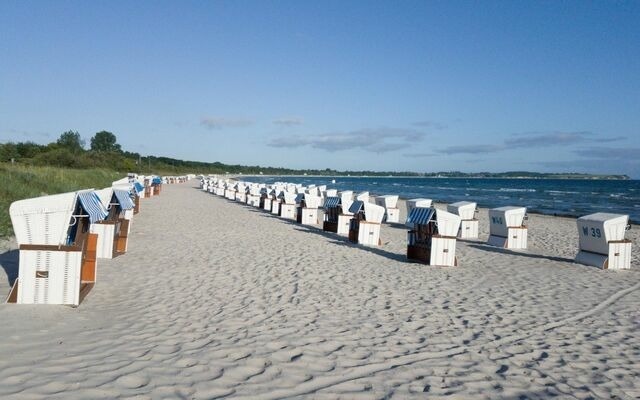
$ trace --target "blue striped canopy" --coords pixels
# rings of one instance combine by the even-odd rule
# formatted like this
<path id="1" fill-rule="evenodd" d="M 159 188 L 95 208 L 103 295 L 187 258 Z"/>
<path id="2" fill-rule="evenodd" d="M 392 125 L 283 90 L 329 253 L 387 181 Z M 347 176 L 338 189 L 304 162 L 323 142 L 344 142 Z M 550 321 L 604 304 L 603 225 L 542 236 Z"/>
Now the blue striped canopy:
<path id="1" fill-rule="evenodd" d="M 85 191 L 83 192 L 79 192 L 78 195 L 82 209 L 89 215 L 90 223 L 94 223 L 98 221 L 103 220 L 107 217 L 108 213 L 96 193 L 92 191 Z"/>
<path id="2" fill-rule="evenodd" d="M 130 196 L 129 192 L 124 190 L 120 190 L 114 189 L 114 193 L 118 202 L 123 210 L 127 210 L 132 209 L 136 206 L 135 205 Z"/>
<path id="3" fill-rule="evenodd" d="M 360 212 L 364 207 L 364 202 L 362 201 L 357 200 L 353 202 L 349 209 L 349 213 L 354 214 L 354 215 Z"/>
<path id="4" fill-rule="evenodd" d="M 144 191 L 144 187 L 141 183 L 137 182 L 135 182 L 134 187 L 137 193 L 143 192 Z"/>
<path id="5" fill-rule="evenodd" d="M 324 206 L 322 206 L 326 209 L 333 208 L 337 207 L 340 203 L 340 200 L 342 200 L 338 197 L 328 197 L 325 199 Z"/>
<path id="6" fill-rule="evenodd" d="M 425 225 L 429 223 L 434 216 L 436 210 L 432 208 L 417 207 L 412 209 L 408 216 L 406 221 L 406 225 L 412 226 L 413 225 Z"/>
<path id="7" fill-rule="evenodd" d="M 158 177 L 154 177 L 152 180 L 152 184 L 162 184 L 162 179 Z"/>

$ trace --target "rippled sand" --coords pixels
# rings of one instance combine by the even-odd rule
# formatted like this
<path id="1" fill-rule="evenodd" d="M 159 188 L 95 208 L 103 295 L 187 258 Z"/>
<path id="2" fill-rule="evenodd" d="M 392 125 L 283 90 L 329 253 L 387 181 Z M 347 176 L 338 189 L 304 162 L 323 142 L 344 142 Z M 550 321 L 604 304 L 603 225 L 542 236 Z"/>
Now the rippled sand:
<path id="1" fill-rule="evenodd" d="M 528 252 L 515 253 L 484 246 L 488 231 L 486 210 L 481 211 L 481 241 L 458 242 L 459 268 L 438 268 L 405 261 L 406 231 L 401 225 L 382 227 L 383 248 L 371 249 L 350 244 L 344 238 L 290 222 L 194 189 L 195 182 L 165 186 L 161 196 L 143 200 L 141 213 L 134 218 L 128 254 L 112 260 L 98 260 L 98 284 L 79 307 L 0 305 L 0 397 L 4 399 L 184 398 L 189 399 L 239 398 L 252 399 L 304 398 L 323 399 L 422 399 L 455 398 L 459 399 L 636 398 L 640 395 L 640 282 L 638 228 L 628 234 L 634 242 L 632 271 L 605 271 L 572 263 L 578 242 L 574 219 L 531 215 Z M 15 250 L 0 255 L 0 263 L 11 274 L 16 268 Z M 0 292 L 9 293 L 8 279 L 1 279 Z"/>

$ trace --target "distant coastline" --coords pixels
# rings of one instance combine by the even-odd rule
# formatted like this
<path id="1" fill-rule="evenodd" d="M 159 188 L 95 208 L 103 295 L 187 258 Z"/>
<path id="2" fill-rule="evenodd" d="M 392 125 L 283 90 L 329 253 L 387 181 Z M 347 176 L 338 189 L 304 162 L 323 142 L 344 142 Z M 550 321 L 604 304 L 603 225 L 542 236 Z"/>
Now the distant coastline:
<path id="1" fill-rule="evenodd" d="M 548 179 L 571 180 L 632 180 L 628 175 L 603 175 L 589 174 L 567 173 L 545 173 L 515 172 L 493 173 L 484 172 L 478 173 L 445 172 L 422 174 L 402 174 L 396 175 L 387 173 L 383 174 L 360 174 L 356 172 L 346 173 L 337 172 L 333 174 L 311 174 L 303 173 L 281 174 L 226 174 L 236 176 L 252 176 L 275 177 L 279 176 L 286 177 L 308 177 L 319 178 L 323 177 L 327 178 L 338 177 L 342 178 L 346 177 L 361 178 L 440 178 L 467 179 Z"/>

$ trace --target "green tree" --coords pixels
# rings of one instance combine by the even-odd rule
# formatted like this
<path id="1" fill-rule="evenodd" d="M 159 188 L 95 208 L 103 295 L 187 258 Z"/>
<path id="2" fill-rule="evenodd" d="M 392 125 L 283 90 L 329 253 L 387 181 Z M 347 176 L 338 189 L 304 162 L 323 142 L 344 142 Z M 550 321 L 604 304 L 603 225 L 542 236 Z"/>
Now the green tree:
<path id="1" fill-rule="evenodd" d="M 70 152 L 74 153 L 78 153 L 83 151 L 84 144 L 84 140 L 81 139 L 80 134 L 76 131 L 67 131 L 62 133 L 56 143 L 60 147 L 65 148 L 69 150 Z"/>
<path id="2" fill-rule="evenodd" d="M 20 142 L 16 143 L 16 147 L 20 158 L 32 158 L 44 151 L 46 147 L 30 141 L 25 142 Z"/>
<path id="3" fill-rule="evenodd" d="M 117 142 L 116 136 L 112 133 L 107 131 L 100 131 L 95 134 L 91 139 L 91 150 L 98 152 L 121 152 L 121 146 Z"/>
<path id="4" fill-rule="evenodd" d="M 5 162 L 11 161 L 12 159 L 16 159 L 19 157 L 19 153 L 17 149 L 17 145 L 12 142 L 8 142 L 0 145 L 0 161 Z"/>

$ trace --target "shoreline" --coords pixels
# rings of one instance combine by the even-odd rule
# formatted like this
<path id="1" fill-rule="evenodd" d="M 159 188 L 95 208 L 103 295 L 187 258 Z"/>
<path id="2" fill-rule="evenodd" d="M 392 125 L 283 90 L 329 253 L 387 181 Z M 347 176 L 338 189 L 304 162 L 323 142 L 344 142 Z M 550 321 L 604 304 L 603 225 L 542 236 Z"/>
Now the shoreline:
<path id="1" fill-rule="evenodd" d="M 382 247 L 370 248 L 353 244 L 345 237 L 323 231 L 321 225 L 306 226 L 197 189 L 195 181 L 184 184 L 166 185 L 159 196 L 142 199 L 141 210 L 133 219 L 127 253 L 113 259 L 99 259 L 96 285 L 79 307 L 0 305 L 0 397 L 78 400 L 89 398 L 298 398 L 480 398 L 561 397 L 567 393 L 596 398 L 630 397 L 640 389 L 634 372 L 640 367 L 637 305 L 640 301 L 640 252 L 632 251 L 630 271 L 604 271 L 574 262 L 579 236 L 574 222 L 563 218 L 533 215 L 529 221 L 529 249 L 521 252 L 487 246 L 488 224 L 484 209 L 480 211 L 479 240 L 457 240 L 457 267 L 438 267 L 407 261 L 407 228 L 394 224 L 381 225 Z M 17 267 L 17 251 L 8 250 L 0 258 L 6 274 Z M 626 233 L 635 245 L 640 239 L 640 230 Z M 1 279 L 0 292 L 9 293 L 9 279 Z"/>

